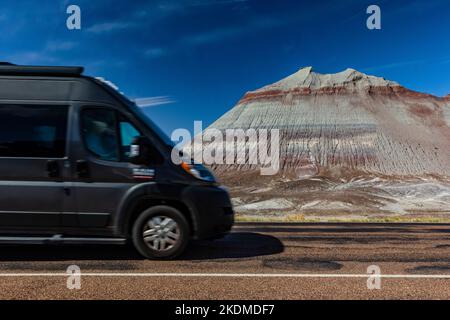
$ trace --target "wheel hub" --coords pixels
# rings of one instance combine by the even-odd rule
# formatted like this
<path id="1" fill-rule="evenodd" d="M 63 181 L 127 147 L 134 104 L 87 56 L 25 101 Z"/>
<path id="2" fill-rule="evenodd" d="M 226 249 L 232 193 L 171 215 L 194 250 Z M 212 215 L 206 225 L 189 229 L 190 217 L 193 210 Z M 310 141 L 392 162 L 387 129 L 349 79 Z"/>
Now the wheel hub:
<path id="1" fill-rule="evenodd" d="M 154 250 L 161 251 L 166 251 L 171 249 L 177 244 L 180 237 L 180 228 L 176 222 L 176 221 L 171 218 L 164 216 L 156 216 L 149 219 L 145 225 L 142 235 L 143 235 L 143 239 L 147 246 Z"/>

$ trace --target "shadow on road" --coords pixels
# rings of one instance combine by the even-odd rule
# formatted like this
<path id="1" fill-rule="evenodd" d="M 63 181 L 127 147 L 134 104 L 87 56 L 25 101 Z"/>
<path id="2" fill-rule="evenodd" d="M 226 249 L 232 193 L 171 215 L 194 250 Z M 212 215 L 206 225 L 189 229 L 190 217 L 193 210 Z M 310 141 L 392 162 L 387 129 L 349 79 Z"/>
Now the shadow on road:
<path id="1" fill-rule="evenodd" d="M 225 238 L 213 241 L 194 241 L 185 253 L 178 259 L 185 260 L 205 260 L 229 258 L 242 258 L 269 255 L 283 252 L 284 247 L 281 241 L 275 237 L 263 234 L 248 232 L 234 232 L 225 237 Z"/>
<path id="2" fill-rule="evenodd" d="M 127 245 L 21 245 L 4 245 L 0 246 L 0 262 L 17 261 L 54 261 L 77 260 L 81 261 L 98 260 L 144 260 L 130 243 Z M 257 233 L 237 232 L 229 235 L 222 239 L 211 241 L 192 241 L 186 251 L 178 260 L 205 260 L 225 258 L 239 258 L 259 256 L 279 253 L 283 251 L 283 246 L 280 240 L 274 237 Z"/>

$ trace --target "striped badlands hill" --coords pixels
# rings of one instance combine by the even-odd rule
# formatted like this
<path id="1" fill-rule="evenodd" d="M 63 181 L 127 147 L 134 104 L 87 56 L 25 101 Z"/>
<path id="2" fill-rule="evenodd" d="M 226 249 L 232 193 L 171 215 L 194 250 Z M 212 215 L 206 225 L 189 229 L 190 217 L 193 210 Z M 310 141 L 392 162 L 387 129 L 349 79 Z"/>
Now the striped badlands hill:
<path id="1" fill-rule="evenodd" d="M 450 176 L 450 96 L 439 97 L 410 90 L 395 82 L 372 76 L 350 69 L 334 74 L 320 74 L 307 67 L 280 81 L 257 90 L 246 93 L 234 107 L 209 127 L 219 129 L 254 128 L 279 129 L 281 144 L 280 152 L 281 170 L 277 176 L 261 177 L 253 166 L 239 165 L 232 166 L 222 165 L 214 167 L 218 176 L 230 187 L 235 199 L 238 211 L 284 210 L 290 212 L 317 212 L 323 210 L 346 212 L 392 212 L 406 214 L 413 212 L 450 212 L 450 186 L 446 182 Z"/>
<path id="2" fill-rule="evenodd" d="M 442 98 L 409 90 L 392 81 L 364 74 L 352 69 L 335 74 L 317 74 L 309 66 L 280 81 L 244 95 L 237 105 L 210 126 L 217 129 L 244 128 L 278 128 L 281 133 L 281 166 L 284 172 L 291 172 L 300 176 L 333 167 L 340 167 L 374 173 L 392 175 L 425 175 L 430 174 L 450 176 L 450 97 Z"/>

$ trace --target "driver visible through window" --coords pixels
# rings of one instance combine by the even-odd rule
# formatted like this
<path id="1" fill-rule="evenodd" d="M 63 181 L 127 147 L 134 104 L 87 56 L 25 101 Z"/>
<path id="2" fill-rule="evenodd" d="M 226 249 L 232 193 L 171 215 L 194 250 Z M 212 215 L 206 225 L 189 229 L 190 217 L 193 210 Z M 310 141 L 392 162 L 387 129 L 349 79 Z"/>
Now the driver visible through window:
<path id="1" fill-rule="evenodd" d="M 119 161 L 118 148 L 118 141 L 115 117 L 115 112 L 111 110 L 101 109 L 89 109 L 82 112 L 82 130 L 85 143 L 88 150 L 102 160 L 113 161 Z"/>
<path id="2" fill-rule="evenodd" d="M 130 148 L 134 138 L 141 135 L 137 128 L 122 116 L 115 113 L 115 111 L 106 109 L 87 109 L 82 112 L 82 128 L 84 141 L 88 150 L 100 159 L 110 161 L 129 161 L 130 152 Z"/>

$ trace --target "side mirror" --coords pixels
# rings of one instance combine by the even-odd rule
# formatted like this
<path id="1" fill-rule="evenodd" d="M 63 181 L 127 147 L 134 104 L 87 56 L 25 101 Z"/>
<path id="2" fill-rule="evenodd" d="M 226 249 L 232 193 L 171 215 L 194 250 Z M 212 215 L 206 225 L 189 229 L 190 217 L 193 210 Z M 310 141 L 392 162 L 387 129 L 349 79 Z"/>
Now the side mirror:
<path id="1" fill-rule="evenodd" d="M 150 161 L 151 157 L 151 150 L 152 148 L 150 140 L 148 138 L 141 136 L 139 136 L 134 138 L 131 145 L 130 146 L 130 153 L 129 158 L 130 156 L 129 162 L 133 164 L 139 165 L 146 164 Z"/>

